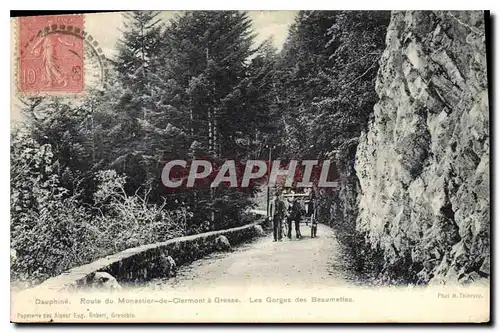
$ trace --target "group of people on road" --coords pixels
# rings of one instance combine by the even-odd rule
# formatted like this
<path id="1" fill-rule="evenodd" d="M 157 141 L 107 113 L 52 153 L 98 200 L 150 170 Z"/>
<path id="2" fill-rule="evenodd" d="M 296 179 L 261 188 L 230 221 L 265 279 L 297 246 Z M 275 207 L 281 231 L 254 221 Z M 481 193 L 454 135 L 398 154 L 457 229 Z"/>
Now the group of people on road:
<path id="1" fill-rule="evenodd" d="M 274 199 L 270 202 L 269 213 L 273 226 L 273 236 L 275 242 L 283 240 L 284 226 L 285 228 L 286 235 L 290 240 L 292 237 L 292 225 L 294 226 L 296 239 L 301 239 L 302 237 L 300 229 L 300 224 L 303 214 L 303 210 L 297 198 L 293 196 L 285 201 L 279 191 L 275 191 L 274 195 Z M 311 237 L 315 237 L 316 231 L 316 224 L 311 217 Z M 312 207 L 312 199 L 310 202 Z M 313 208 L 309 207 L 309 211 Z"/>

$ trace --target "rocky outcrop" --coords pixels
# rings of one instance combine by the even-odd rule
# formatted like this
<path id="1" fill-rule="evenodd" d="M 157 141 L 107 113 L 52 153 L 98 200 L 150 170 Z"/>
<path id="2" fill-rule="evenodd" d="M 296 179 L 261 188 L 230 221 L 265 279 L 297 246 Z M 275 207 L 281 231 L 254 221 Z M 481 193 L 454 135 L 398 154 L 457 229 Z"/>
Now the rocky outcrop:
<path id="1" fill-rule="evenodd" d="M 228 239 L 223 235 L 219 236 L 218 236 L 215 241 L 217 248 L 220 251 L 228 251 L 231 249 L 231 245 Z"/>
<path id="2" fill-rule="evenodd" d="M 87 277 L 87 287 L 94 289 L 113 291 L 121 290 L 122 288 L 115 278 L 110 274 L 106 272 L 94 272 Z"/>
<path id="3" fill-rule="evenodd" d="M 255 232 L 257 236 L 264 236 L 265 234 L 265 232 L 262 226 L 260 225 L 255 225 L 254 230 L 255 228 Z"/>
<path id="4" fill-rule="evenodd" d="M 381 275 L 386 282 L 409 281 L 421 283 L 451 281 L 467 282 L 489 276 L 490 235 L 489 150 L 489 113 L 486 68 L 485 24 L 483 12 L 447 12 L 411 11 L 407 12 L 393 12 L 386 38 L 386 48 L 382 56 L 376 86 L 379 101 L 374 109 L 373 119 L 367 132 L 361 135 L 356 156 L 356 170 L 360 186 L 357 230 L 366 236 L 370 245 L 380 250 L 384 257 Z"/>

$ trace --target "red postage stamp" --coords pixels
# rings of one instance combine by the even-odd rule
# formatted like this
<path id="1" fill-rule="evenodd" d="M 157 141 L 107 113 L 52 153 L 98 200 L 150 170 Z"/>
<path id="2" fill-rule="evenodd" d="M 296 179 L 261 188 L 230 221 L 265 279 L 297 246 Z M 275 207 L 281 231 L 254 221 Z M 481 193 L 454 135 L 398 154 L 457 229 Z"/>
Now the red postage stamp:
<path id="1" fill-rule="evenodd" d="M 81 37 L 84 27 L 84 15 L 56 15 L 54 16 L 43 16 L 21 17 L 19 21 L 19 35 L 18 54 L 19 58 L 18 71 L 18 86 L 20 91 L 24 93 L 77 93 L 83 91 L 84 85 L 84 41 Z"/>

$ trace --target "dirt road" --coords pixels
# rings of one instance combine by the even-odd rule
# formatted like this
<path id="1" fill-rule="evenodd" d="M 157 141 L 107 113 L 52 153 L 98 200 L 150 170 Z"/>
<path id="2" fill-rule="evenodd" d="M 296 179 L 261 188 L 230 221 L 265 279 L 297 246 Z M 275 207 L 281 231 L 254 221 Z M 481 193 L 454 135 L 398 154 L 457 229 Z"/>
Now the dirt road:
<path id="1" fill-rule="evenodd" d="M 290 240 L 286 238 L 279 242 L 273 242 L 272 234 L 260 238 L 235 248 L 231 252 L 215 253 L 180 268 L 176 277 L 169 279 L 156 279 L 143 286 L 138 286 L 135 288 L 144 289 L 164 290 L 171 288 L 178 290 L 191 290 L 197 287 L 214 287 L 220 285 L 241 287 L 248 285 L 253 287 L 274 285 L 287 286 L 313 286 L 317 285 L 330 286 L 344 286 L 350 283 L 346 272 L 345 261 L 332 231 L 329 227 L 319 224 L 318 229 L 318 238 L 310 238 L 310 227 L 302 225 L 301 229 L 304 238 Z"/>

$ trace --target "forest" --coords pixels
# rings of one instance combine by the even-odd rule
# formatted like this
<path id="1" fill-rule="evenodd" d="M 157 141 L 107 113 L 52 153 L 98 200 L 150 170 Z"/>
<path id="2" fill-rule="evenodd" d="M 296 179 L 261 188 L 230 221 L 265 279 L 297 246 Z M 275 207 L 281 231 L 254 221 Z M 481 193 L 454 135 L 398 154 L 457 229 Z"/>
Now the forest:
<path id="1" fill-rule="evenodd" d="M 364 235 L 355 232 L 357 181 L 354 164 L 360 134 L 367 129 L 376 101 L 375 82 L 391 13 L 380 11 L 301 11 L 297 13 L 282 49 L 278 52 L 271 39 L 256 45 L 251 20 L 247 12 L 217 11 L 184 12 L 167 21 L 160 18 L 158 11 L 124 12 L 125 28 L 116 48 L 117 57 L 109 59 L 111 70 L 106 89 L 92 91 L 77 104 L 63 97 L 24 98 L 23 121 L 13 126 L 11 133 L 11 248 L 17 253 L 11 269 L 13 279 L 29 283 L 37 283 L 71 268 L 131 247 L 158 242 L 181 236 L 228 228 L 248 223 L 247 209 L 253 205 L 252 197 L 261 189 L 250 187 L 244 191 L 225 188 L 193 187 L 170 193 L 161 186 L 161 171 L 164 161 L 175 159 L 267 159 L 272 145 L 274 158 L 313 159 L 333 159 L 343 179 L 341 190 L 320 193 L 321 219 L 337 231 L 340 239 L 352 253 L 354 263 L 362 265 Z"/>

